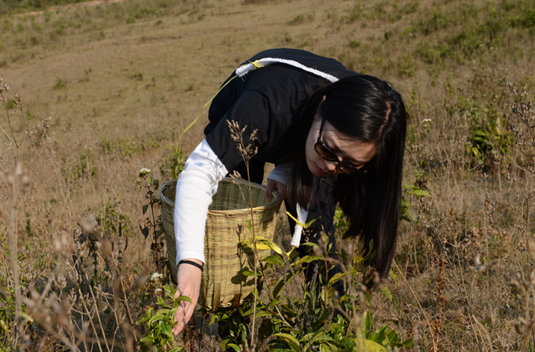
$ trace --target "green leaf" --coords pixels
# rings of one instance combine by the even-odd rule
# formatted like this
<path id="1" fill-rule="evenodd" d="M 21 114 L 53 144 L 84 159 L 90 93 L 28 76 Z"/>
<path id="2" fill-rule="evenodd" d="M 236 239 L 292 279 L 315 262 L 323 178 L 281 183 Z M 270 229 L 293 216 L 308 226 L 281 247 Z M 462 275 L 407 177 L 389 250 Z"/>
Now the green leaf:
<path id="1" fill-rule="evenodd" d="M 346 338 L 344 339 L 338 343 L 339 347 L 345 349 L 342 351 L 346 351 L 348 350 L 352 351 L 353 347 L 357 346 L 356 345 L 356 343 L 354 339 L 348 338 Z"/>
<path id="2" fill-rule="evenodd" d="M 388 351 L 387 348 L 373 341 L 369 340 L 365 340 L 365 345 L 366 351 L 371 352 L 386 352 Z"/>
<path id="3" fill-rule="evenodd" d="M 359 347 L 359 343 L 358 339 L 354 338 L 352 339 L 356 344 L 356 346 L 351 348 L 347 348 L 342 350 L 337 351 L 340 352 L 360 352 L 364 350 L 368 352 L 388 352 L 387 348 L 373 341 L 369 340 L 361 340 L 361 343 L 365 344 L 364 345 L 365 349 L 360 349 Z"/>
<path id="4" fill-rule="evenodd" d="M 322 351 L 329 352 L 338 352 L 339 350 L 339 348 L 332 344 L 328 342 L 324 342 L 322 346 L 323 350 Z M 321 349 L 319 350 L 321 351 Z"/>
<path id="5" fill-rule="evenodd" d="M 323 257 L 313 256 L 308 255 L 298 260 L 291 264 L 293 266 L 297 266 L 305 263 L 309 263 L 314 261 L 319 260 L 323 261 L 325 259 L 321 258 Z"/>
<path id="6" fill-rule="evenodd" d="M 385 287 L 381 289 L 380 292 L 385 296 L 391 301 L 392 301 L 393 297 L 391 292 L 388 287 Z"/>
<path id="7" fill-rule="evenodd" d="M 281 277 L 277 283 L 273 291 L 274 298 L 277 298 L 280 293 L 284 287 L 285 285 L 284 281 L 284 277 Z M 286 279 L 286 283 L 288 286 L 293 279 L 293 275 L 290 273 L 288 273 Z"/>
<path id="8" fill-rule="evenodd" d="M 143 206 L 143 216 L 145 214 L 148 209 L 148 206 L 150 205 L 146 204 L 144 205 Z"/>
<path id="9" fill-rule="evenodd" d="M 284 333 L 278 333 L 271 336 L 275 337 L 279 337 L 283 339 L 289 346 L 294 352 L 299 352 L 300 350 L 300 346 L 299 342 L 294 336 Z"/>
<path id="10" fill-rule="evenodd" d="M 268 257 L 264 258 L 264 261 L 270 264 L 276 265 L 282 267 L 284 267 L 285 264 L 283 259 L 279 256 L 266 256 Z"/>
<path id="11" fill-rule="evenodd" d="M 165 231 L 163 227 L 161 228 L 157 231 L 157 232 L 155 236 L 155 238 L 158 238 L 160 235 L 164 233 L 164 231 Z"/>
<path id="12" fill-rule="evenodd" d="M 33 318 L 32 318 L 24 312 L 21 312 L 21 316 L 24 318 L 25 322 L 33 323 L 34 322 Z"/>
<path id="13" fill-rule="evenodd" d="M 410 223 L 413 223 L 413 219 L 412 219 L 409 217 L 405 215 L 403 215 L 402 214 L 401 219 L 406 221 Z"/>
<path id="14" fill-rule="evenodd" d="M 154 315 L 154 308 L 151 307 L 147 312 L 147 318 L 149 319 L 153 317 Z"/>
<path id="15" fill-rule="evenodd" d="M 375 331 L 369 336 L 368 335 L 368 339 L 377 343 L 383 345 L 386 338 L 386 331 L 388 327 L 386 325 L 381 328 Z"/>
<path id="16" fill-rule="evenodd" d="M 158 297 L 158 304 L 163 307 L 167 308 L 171 308 L 170 307 L 165 301 L 162 297 Z"/>
<path id="17" fill-rule="evenodd" d="M 272 314 L 273 313 L 261 310 L 257 307 L 256 317 L 257 319 L 261 317 L 267 316 L 271 316 Z M 253 314 L 254 309 L 251 309 L 246 312 L 241 315 L 243 316 L 248 316 Z"/>
<path id="18" fill-rule="evenodd" d="M 274 251 L 278 254 L 282 256 L 283 251 L 280 247 L 280 246 L 273 242 L 268 239 L 261 236 L 256 236 L 256 248 L 259 250 L 268 250 L 270 249 Z M 240 244 L 247 247 L 251 247 L 252 249 L 252 237 L 241 242 Z M 285 252 L 288 257 L 293 251 L 294 247 L 292 247 L 292 248 L 289 252 Z"/>
<path id="19" fill-rule="evenodd" d="M 282 303 L 282 300 L 278 299 L 276 299 L 274 300 L 269 302 L 267 306 L 265 307 L 271 307 L 276 306 Z"/>
<path id="20" fill-rule="evenodd" d="M 397 276 L 392 269 L 390 269 L 389 274 L 389 275 L 392 279 L 394 282 L 395 284 L 397 281 Z"/>
<path id="21" fill-rule="evenodd" d="M 308 229 L 315 221 L 321 219 L 321 216 L 319 216 L 319 217 L 310 221 L 305 224 L 306 225 L 302 227 L 305 229 Z"/>
<path id="22" fill-rule="evenodd" d="M 179 296 L 175 301 L 176 302 L 186 301 L 190 303 L 192 303 L 191 299 L 187 296 L 181 295 L 183 296 Z"/>
<path id="23" fill-rule="evenodd" d="M 353 259 L 352 264 L 353 266 L 357 266 L 360 263 L 364 261 L 364 258 L 360 256 L 355 256 Z"/>
<path id="24" fill-rule="evenodd" d="M 226 347 L 230 347 L 232 348 L 237 352 L 241 352 L 241 349 L 239 348 L 240 347 L 234 344 L 230 343 L 226 345 L 228 346 Z"/>
<path id="25" fill-rule="evenodd" d="M 370 333 L 371 328 L 373 324 L 373 319 L 369 313 L 368 311 L 365 311 L 361 319 L 361 324 L 362 332 L 364 333 L 364 337 L 368 337 L 368 336 Z"/>
<path id="26" fill-rule="evenodd" d="M 342 272 L 334 275 L 329 281 L 327 285 L 327 288 L 331 287 L 333 284 L 339 281 L 346 276 L 346 273 Z"/>
<path id="27" fill-rule="evenodd" d="M 161 320 L 159 323 L 159 326 L 162 333 L 168 337 L 172 339 L 173 337 L 173 335 L 170 327 L 169 326 L 165 321 Z"/>
<path id="28" fill-rule="evenodd" d="M 328 335 L 323 331 L 316 331 L 318 332 L 311 333 L 304 336 L 303 336 L 302 340 L 307 341 L 307 343 L 303 349 L 303 351 L 307 351 L 312 345 L 315 342 L 320 342 L 322 343 L 327 341 L 331 341 L 334 339 Z"/>
<path id="29" fill-rule="evenodd" d="M 177 347 L 170 350 L 169 352 L 183 352 L 185 347 L 185 346 L 181 347 Z"/>
<path id="30" fill-rule="evenodd" d="M 225 338 L 224 338 L 221 343 L 221 348 L 224 352 L 226 349 L 226 347 L 227 345 L 233 337 L 234 336 L 229 336 Z"/>
<path id="31" fill-rule="evenodd" d="M 312 247 L 317 246 L 317 244 L 312 242 L 304 242 L 306 243 L 301 243 L 301 246 L 305 246 Z"/>
<path id="32" fill-rule="evenodd" d="M 415 344 L 413 340 L 412 339 L 408 339 L 406 340 L 401 343 L 403 345 L 401 346 L 405 346 L 408 347 L 413 348 Z"/>
<path id="33" fill-rule="evenodd" d="M 144 345 L 150 348 L 155 345 L 155 338 L 151 336 L 145 336 L 147 337 L 143 337 L 140 341 L 140 344 Z"/>
<path id="34" fill-rule="evenodd" d="M 389 328 L 387 328 L 385 332 L 387 344 L 391 347 L 402 347 L 402 345 L 399 340 L 399 338 L 397 334 L 393 329 Z M 384 342 L 383 345 L 385 345 Z"/>
<path id="35" fill-rule="evenodd" d="M 248 276 L 255 276 L 255 273 L 251 271 L 250 271 L 245 270 L 241 272 L 243 275 Z M 261 272 L 259 272 L 261 271 L 257 272 L 256 276 L 261 276 Z"/>
<path id="36" fill-rule="evenodd" d="M 209 325 L 210 325 L 216 322 L 217 321 L 219 321 L 218 316 L 219 315 L 216 314 L 212 315 L 212 316 L 208 324 Z"/>
<path id="37" fill-rule="evenodd" d="M 344 328 L 342 327 L 346 326 L 338 323 L 331 323 L 329 327 L 325 332 L 326 333 L 330 332 L 330 331 L 340 328 Z M 342 318 L 342 320 L 345 318 L 340 317 L 341 320 Z"/>
<path id="38" fill-rule="evenodd" d="M 156 315 L 155 315 L 148 321 L 147 325 L 150 326 L 155 322 L 160 320 L 165 319 L 166 313 L 170 310 L 168 309 L 161 309 L 163 310 L 159 310 Z"/>

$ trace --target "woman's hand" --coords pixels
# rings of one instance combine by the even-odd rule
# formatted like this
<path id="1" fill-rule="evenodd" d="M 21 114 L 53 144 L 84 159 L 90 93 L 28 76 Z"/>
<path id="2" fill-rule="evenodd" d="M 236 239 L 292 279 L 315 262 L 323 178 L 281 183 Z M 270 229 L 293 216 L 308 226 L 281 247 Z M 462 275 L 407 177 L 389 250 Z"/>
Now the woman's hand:
<path id="1" fill-rule="evenodd" d="M 202 273 L 201 269 L 189 264 L 184 263 L 179 266 L 177 272 L 177 290 L 174 297 L 176 299 L 182 295 L 191 298 L 192 303 L 182 301 L 175 315 L 175 320 L 178 324 L 171 330 L 175 336 L 180 333 L 192 317 L 199 295 Z M 187 259 L 202 265 L 202 261 L 195 259 Z"/>
<path id="2" fill-rule="evenodd" d="M 278 193 L 284 201 L 287 197 L 287 189 L 286 185 L 278 181 L 277 181 L 267 178 L 266 196 L 269 202 L 272 198 L 272 193 L 275 189 Z"/>

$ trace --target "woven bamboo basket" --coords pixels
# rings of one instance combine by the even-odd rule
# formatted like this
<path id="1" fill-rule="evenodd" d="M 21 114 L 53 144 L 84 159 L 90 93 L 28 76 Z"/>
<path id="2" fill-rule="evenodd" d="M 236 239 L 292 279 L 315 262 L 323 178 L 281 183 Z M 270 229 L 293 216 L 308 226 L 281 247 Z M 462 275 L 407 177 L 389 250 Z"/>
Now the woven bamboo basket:
<path id="1" fill-rule="evenodd" d="M 254 271 L 254 259 L 252 249 L 239 243 L 253 236 L 247 225 L 251 222 L 251 210 L 249 204 L 248 183 L 240 179 L 233 182 L 230 178 L 225 178 L 219 183 L 217 192 L 214 196 L 209 211 L 205 229 L 205 263 L 202 279 L 199 303 L 209 310 L 215 311 L 220 307 L 238 306 L 252 291 L 254 287 L 254 277 L 244 275 L 243 271 Z M 256 235 L 273 240 L 276 222 L 276 213 L 281 201 L 280 197 L 274 193 L 273 201 L 267 201 L 265 194 L 265 187 L 251 182 L 254 224 Z M 162 204 L 162 219 L 170 264 L 173 277 L 176 278 L 177 270 L 175 259 L 176 255 L 173 214 L 177 180 L 173 179 L 162 184 L 157 192 Z M 260 259 L 264 258 L 270 254 L 270 250 L 259 251 Z"/>

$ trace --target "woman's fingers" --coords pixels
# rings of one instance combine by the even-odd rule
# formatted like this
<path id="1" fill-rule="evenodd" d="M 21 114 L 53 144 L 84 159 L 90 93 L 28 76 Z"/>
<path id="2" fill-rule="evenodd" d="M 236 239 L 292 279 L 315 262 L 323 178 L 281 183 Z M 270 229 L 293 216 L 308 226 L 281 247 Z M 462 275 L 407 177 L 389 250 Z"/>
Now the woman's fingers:
<path id="1" fill-rule="evenodd" d="M 180 307 L 175 316 L 175 320 L 177 324 L 172 330 L 172 331 L 175 336 L 179 334 L 184 328 L 187 324 L 191 318 L 194 311 L 194 305 L 188 302 L 181 302 Z"/>
<path id="2" fill-rule="evenodd" d="M 175 321 L 178 323 L 173 327 L 172 331 L 175 336 L 179 334 L 187 323 L 186 319 L 185 318 L 185 311 L 186 307 L 183 301 L 181 303 L 175 315 Z M 181 295 L 178 291 L 175 295 L 175 299 L 177 298 Z"/>
<path id="3" fill-rule="evenodd" d="M 268 178 L 267 180 L 266 193 L 266 197 L 268 201 L 271 201 L 272 197 L 272 193 L 276 184 L 276 181 L 273 180 Z"/>
<path id="4" fill-rule="evenodd" d="M 272 198 L 272 193 L 273 191 L 277 191 L 283 200 L 285 200 L 287 196 L 287 189 L 286 185 L 282 183 L 268 178 L 267 182 L 266 191 L 266 196 L 269 202 Z"/>
<path id="5" fill-rule="evenodd" d="M 181 296 L 186 296 L 190 298 L 192 302 L 182 301 L 175 315 L 175 320 L 177 324 L 172 330 L 172 331 L 175 336 L 179 334 L 190 320 L 192 316 L 199 296 L 199 292 L 202 274 L 202 271 L 198 268 L 192 265 L 184 263 L 178 267 L 177 278 L 178 287 L 174 297 L 176 300 Z M 194 259 L 188 259 L 201 264 L 203 263 L 201 261 Z"/>
<path id="6" fill-rule="evenodd" d="M 183 300 L 180 304 L 178 309 L 175 315 L 175 320 L 177 324 L 172 330 L 175 336 L 179 334 L 187 324 L 192 315 L 195 305 Z M 184 292 L 177 290 L 175 295 L 175 299 L 181 296 L 190 296 Z M 192 301 L 193 303 L 193 298 Z"/>

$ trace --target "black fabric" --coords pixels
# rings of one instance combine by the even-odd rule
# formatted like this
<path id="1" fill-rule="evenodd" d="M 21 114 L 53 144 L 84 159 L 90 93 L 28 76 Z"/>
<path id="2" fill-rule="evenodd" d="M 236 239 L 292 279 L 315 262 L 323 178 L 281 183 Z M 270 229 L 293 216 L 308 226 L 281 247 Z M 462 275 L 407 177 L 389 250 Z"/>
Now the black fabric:
<path id="1" fill-rule="evenodd" d="M 294 136 L 297 132 L 294 124 L 310 95 L 319 88 L 331 83 L 326 79 L 292 66 L 277 63 L 248 73 L 242 78 L 236 78 L 225 87 L 216 97 L 212 103 L 209 112 L 209 124 L 205 127 L 206 141 L 231 174 L 235 170 L 241 173 L 242 178 L 247 179 L 247 172 L 241 156 L 236 147 L 236 143 L 231 137 L 227 120 L 238 121 L 240 128 L 248 126 L 243 136 L 245 145 L 249 144 L 249 135 L 258 128 L 257 139 L 254 145 L 258 147 L 258 154 L 250 161 L 251 182 L 262 183 L 265 162 L 277 163 L 286 158 L 295 158 Z M 308 221 L 321 217 L 316 221 L 302 238 L 302 242 L 313 242 L 318 243 L 320 230 L 329 234 L 330 242 L 334 244 L 334 226 L 333 222 L 335 207 L 332 198 L 332 180 L 323 179 L 313 197 L 313 203 L 309 208 Z M 340 79 L 356 73 L 347 69 L 336 60 L 319 56 L 305 51 L 292 49 L 272 49 L 261 52 L 246 62 L 268 57 L 294 60 L 308 67 L 316 69 L 334 76 Z M 318 268 L 324 284 L 336 273 L 341 271 L 340 267 L 331 267 L 328 276 L 324 276 L 325 268 Z M 314 265 L 306 269 L 306 277 L 309 282 L 315 270 Z M 334 287 L 342 297 L 344 289 L 343 282 L 339 281 Z M 287 210 L 296 217 L 296 212 L 286 203 Z M 300 256 L 306 255 L 305 247 L 300 247 Z M 292 233 L 295 223 L 289 217 Z M 331 249 L 336 252 L 336 246 Z"/>
<path id="2" fill-rule="evenodd" d="M 279 163 L 284 157 L 295 157 L 294 136 L 296 132 L 294 122 L 301 112 L 309 96 L 316 90 L 331 82 L 316 75 L 289 65 L 276 63 L 248 73 L 244 77 L 234 79 L 218 94 L 212 103 L 209 112 L 209 124 L 205 127 L 206 141 L 228 170 L 234 170 L 243 160 L 237 149 L 235 141 L 231 138 L 227 120 L 237 121 L 241 128 L 247 126 L 244 136 L 245 145 L 249 143 L 248 136 L 258 128 L 258 138 L 254 144 L 259 148 L 255 159 L 261 162 Z M 336 60 L 319 56 L 305 51 L 292 49 L 271 49 L 259 53 L 245 63 L 268 57 L 294 60 L 308 67 L 314 68 L 339 78 L 345 77 L 356 73 L 347 69 Z M 233 78 L 234 72 L 229 78 Z"/>
<path id="3" fill-rule="evenodd" d="M 262 184 L 264 176 L 264 165 L 265 163 L 253 158 L 250 160 L 249 171 L 250 181 L 258 184 Z M 239 172 L 240 176 L 245 180 L 249 179 L 248 178 L 247 169 L 244 161 L 240 162 L 234 169 L 229 172 L 229 176 L 235 171 Z"/>

